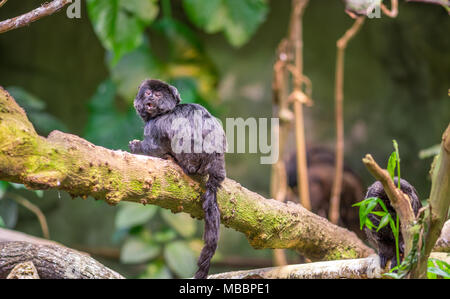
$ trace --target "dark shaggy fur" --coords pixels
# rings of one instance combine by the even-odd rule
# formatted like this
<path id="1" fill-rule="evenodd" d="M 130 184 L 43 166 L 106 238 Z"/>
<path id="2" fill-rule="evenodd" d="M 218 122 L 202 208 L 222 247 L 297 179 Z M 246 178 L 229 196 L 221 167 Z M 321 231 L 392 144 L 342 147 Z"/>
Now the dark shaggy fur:
<path id="1" fill-rule="evenodd" d="M 194 278 L 206 278 L 210 267 L 210 261 L 216 250 L 219 237 L 220 219 L 220 213 L 217 205 L 216 194 L 226 176 L 224 155 L 226 148 L 225 134 L 221 126 L 204 107 L 196 104 L 178 104 L 181 100 L 176 88 L 158 80 L 145 80 L 140 86 L 134 104 L 136 111 L 145 122 L 144 137 L 143 141 L 132 140 L 129 145 L 132 153 L 148 155 L 163 158 L 171 157 L 188 174 L 208 175 L 205 194 L 203 196 L 203 208 L 205 215 L 205 224 L 204 237 L 205 244 L 198 261 L 199 268 Z M 175 147 L 180 145 L 186 137 L 191 138 L 192 142 L 181 151 Z M 203 140 L 203 145 L 198 140 Z M 180 118 L 185 122 L 179 122 Z"/>
<path id="2" fill-rule="evenodd" d="M 389 260 L 391 260 L 391 268 L 395 267 L 398 263 L 395 251 L 395 239 L 389 224 L 376 232 L 376 229 L 371 230 L 365 227 L 365 232 L 369 240 L 376 249 L 380 257 L 381 267 L 384 268 Z M 396 217 L 396 213 L 393 207 L 391 206 L 390 201 L 385 192 L 382 185 L 378 180 L 369 187 L 365 198 L 376 197 L 380 198 L 386 206 L 386 207 L 392 218 L 395 222 Z M 416 217 L 419 210 L 422 206 L 415 189 L 410 183 L 403 179 L 400 179 L 400 186 L 402 191 L 410 197 L 412 208 Z M 400 231 L 399 240 L 400 259 L 402 259 L 404 251 L 404 242 Z M 379 225 L 380 217 L 369 213 L 369 218 L 375 226 Z M 398 178 L 396 176 L 394 180 L 396 187 L 398 183 Z M 374 210 L 382 210 L 378 208 Z"/>

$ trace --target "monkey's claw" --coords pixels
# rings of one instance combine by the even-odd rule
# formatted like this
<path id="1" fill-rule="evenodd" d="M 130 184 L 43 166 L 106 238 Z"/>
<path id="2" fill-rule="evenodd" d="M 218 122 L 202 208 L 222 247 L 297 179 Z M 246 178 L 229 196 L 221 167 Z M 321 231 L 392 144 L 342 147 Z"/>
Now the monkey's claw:
<path id="1" fill-rule="evenodd" d="M 136 153 L 140 152 L 141 145 L 141 141 L 137 140 L 133 140 L 129 142 L 129 148 L 132 153 Z"/>

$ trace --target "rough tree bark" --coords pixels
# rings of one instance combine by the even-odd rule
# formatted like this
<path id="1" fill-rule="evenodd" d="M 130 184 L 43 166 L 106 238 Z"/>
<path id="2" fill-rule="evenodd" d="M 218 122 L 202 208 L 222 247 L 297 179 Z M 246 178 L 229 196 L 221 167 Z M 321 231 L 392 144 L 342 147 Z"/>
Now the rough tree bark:
<path id="1" fill-rule="evenodd" d="M 204 189 L 204 179 L 189 177 L 173 162 L 150 157 L 135 155 L 121 151 L 113 151 L 90 143 L 76 136 L 55 131 L 46 138 L 38 136 L 25 113 L 5 90 L 0 88 L 0 180 L 21 183 L 31 189 L 56 189 L 66 191 L 74 197 L 86 198 L 90 196 L 113 205 L 123 200 L 146 204 L 154 204 L 176 212 L 185 212 L 198 219 L 204 218 L 200 200 Z M 218 202 L 221 212 L 221 220 L 223 224 L 245 234 L 253 248 L 290 248 L 313 260 L 329 260 L 365 257 L 373 253 L 372 249 L 363 244 L 354 233 L 332 224 L 325 219 L 308 211 L 298 204 L 280 202 L 265 198 L 244 188 L 230 179 L 226 179 L 218 194 Z"/>
<path id="2" fill-rule="evenodd" d="M 214 279 L 249 279 L 253 278 L 270 279 L 335 279 L 339 278 L 354 279 L 360 279 L 383 278 L 382 274 L 386 273 L 387 269 L 380 269 L 380 261 L 379 256 L 374 254 L 366 258 L 319 262 L 294 265 L 247 270 L 229 272 L 211 275 L 207 278 Z M 450 257 L 445 253 L 437 252 L 433 252 L 430 257 L 438 259 L 450 263 Z"/>
<path id="3" fill-rule="evenodd" d="M 121 279 L 124 277 L 101 264 L 87 255 L 60 245 L 38 244 L 20 241 L 13 242 L 0 242 L 0 278 L 6 278 L 17 265 L 23 264 L 31 262 L 39 274 L 39 278 L 48 279 L 108 279 L 106 278 Z"/>

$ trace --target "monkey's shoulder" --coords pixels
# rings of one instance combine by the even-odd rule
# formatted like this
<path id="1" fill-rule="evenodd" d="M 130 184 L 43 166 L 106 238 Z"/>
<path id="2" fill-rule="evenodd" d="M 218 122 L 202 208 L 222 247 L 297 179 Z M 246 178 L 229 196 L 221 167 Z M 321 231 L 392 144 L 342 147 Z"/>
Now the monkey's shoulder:
<path id="1" fill-rule="evenodd" d="M 179 131 L 181 125 L 186 125 L 195 126 L 195 122 L 199 120 L 203 121 L 208 120 L 215 120 L 215 119 L 206 108 L 198 104 L 192 103 L 188 103 L 184 104 L 179 104 L 169 112 L 151 119 L 145 124 L 144 135 L 160 138 L 165 137 L 170 137 Z M 221 125 L 214 121 L 214 126 L 221 129 Z"/>
<path id="2" fill-rule="evenodd" d="M 202 105 L 194 103 L 182 103 L 184 104 L 179 104 L 172 110 L 171 114 L 172 114 L 183 117 L 189 118 L 197 114 L 205 118 L 207 118 L 212 117 L 211 113 L 204 107 Z"/>

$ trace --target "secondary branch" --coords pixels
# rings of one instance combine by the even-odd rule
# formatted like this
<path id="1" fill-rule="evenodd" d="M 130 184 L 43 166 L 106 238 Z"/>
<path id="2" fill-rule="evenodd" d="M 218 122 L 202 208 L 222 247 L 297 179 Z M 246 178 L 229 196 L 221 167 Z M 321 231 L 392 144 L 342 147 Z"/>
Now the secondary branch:
<path id="1" fill-rule="evenodd" d="M 54 0 L 53 2 L 47 3 L 42 4 L 40 7 L 22 15 L 6 20 L 0 22 L 0 34 L 8 31 L 26 26 L 42 18 L 53 14 L 58 11 L 66 5 L 72 2 L 72 0 Z M 4 3 L 2 1 L 2 6 Z"/>

